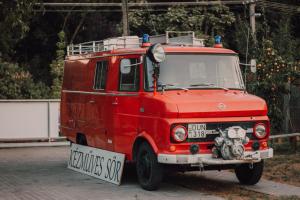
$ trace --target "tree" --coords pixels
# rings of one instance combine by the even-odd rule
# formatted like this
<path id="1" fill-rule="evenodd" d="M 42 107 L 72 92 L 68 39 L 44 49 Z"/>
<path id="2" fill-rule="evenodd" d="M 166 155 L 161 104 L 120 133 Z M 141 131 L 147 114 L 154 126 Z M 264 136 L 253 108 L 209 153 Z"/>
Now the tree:
<path id="1" fill-rule="evenodd" d="M 52 78 L 51 95 L 52 98 L 60 98 L 61 87 L 62 83 L 63 74 L 64 64 L 65 50 L 66 46 L 65 41 L 65 35 L 64 31 L 60 31 L 58 34 L 59 41 L 56 44 L 57 48 L 56 53 L 56 59 L 52 61 L 52 62 L 50 65 Z"/>
<path id="2" fill-rule="evenodd" d="M 291 16 L 287 15 L 283 15 L 279 21 L 277 30 L 272 34 L 272 40 L 275 45 L 274 45 L 280 55 L 288 61 L 291 62 L 295 60 L 293 59 L 297 56 L 296 45 L 297 41 L 295 39 L 292 34 L 290 19 L 291 21 Z"/>
<path id="3" fill-rule="evenodd" d="M 0 15 L 0 54 L 7 60 L 11 58 L 14 54 L 15 47 L 18 42 L 22 39 L 29 30 L 29 24 L 28 26 L 30 20 L 33 15 L 33 6 L 38 0 L 19 0 L 17 1 L 4 1 L 0 7 L 1 10 Z"/>
<path id="4" fill-rule="evenodd" d="M 144 33 L 153 34 L 162 34 L 166 31 L 193 31 L 199 36 L 207 35 L 208 36 L 220 35 L 224 36 L 225 30 L 232 25 L 235 20 L 235 17 L 228 7 L 223 5 L 217 5 L 215 6 L 190 8 L 181 6 L 177 6 L 168 8 L 167 12 L 163 13 L 155 14 L 150 12 L 146 9 L 141 10 L 129 13 L 129 20 L 130 28 L 131 32 L 141 35 Z"/>
<path id="5" fill-rule="evenodd" d="M 0 7 L 1 10 L 0 15 L 0 61 L 0 99 L 32 99 L 47 98 L 49 90 L 47 86 L 40 82 L 34 82 L 33 78 L 29 71 L 26 70 L 18 64 L 12 61 L 15 55 L 16 51 L 16 46 L 24 36 L 28 33 L 29 29 L 29 24 L 32 17 L 34 15 L 33 10 L 33 6 L 36 0 L 20 0 L 16 1 L 3 1 Z"/>
<path id="6" fill-rule="evenodd" d="M 40 82 L 36 83 L 33 80 L 31 75 L 28 71 L 24 70 L 21 68 L 16 64 L 2 61 L 0 57 L 0 99 L 36 99 L 47 98 L 48 96 L 49 90 L 44 84 Z"/>
<path id="7" fill-rule="evenodd" d="M 236 50 L 239 54 L 240 59 L 242 62 L 246 62 L 246 56 L 247 58 L 247 62 L 252 58 L 256 58 L 256 53 L 257 47 L 255 44 L 249 23 L 245 21 L 245 19 L 240 15 L 239 14 L 236 18 L 235 25 L 235 30 L 232 35 L 231 44 L 231 46 L 234 46 Z M 231 36 L 228 33 L 229 37 Z"/>
<path id="8" fill-rule="evenodd" d="M 294 81 L 299 77 L 300 73 L 300 63 L 298 62 L 290 63 L 277 53 L 279 52 L 274 48 L 272 41 L 266 39 L 263 43 L 263 48 L 260 53 L 261 55 L 258 60 L 256 79 L 252 76 L 248 81 L 251 82 L 252 87 L 252 91 L 257 95 L 265 99 L 268 105 L 269 112 L 268 114 L 270 118 L 271 122 L 271 127 L 273 132 L 278 132 L 282 130 L 282 123 L 284 116 L 282 111 L 283 107 L 283 95 L 290 93 L 289 89 L 286 86 Z"/>

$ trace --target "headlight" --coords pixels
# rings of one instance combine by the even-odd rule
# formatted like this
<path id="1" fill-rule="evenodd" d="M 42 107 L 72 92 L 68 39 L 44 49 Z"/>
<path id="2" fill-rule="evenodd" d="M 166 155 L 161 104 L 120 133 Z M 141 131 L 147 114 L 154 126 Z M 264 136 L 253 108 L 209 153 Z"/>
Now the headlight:
<path id="1" fill-rule="evenodd" d="M 265 137 L 266 137 L 267 133 L 266 129 L 266 125 L 262 123 L 258 123 L 260 124 L 256 124 L 254 128 L 254 133 L 257 138 L 261 139 Z"/>
<path id="2" fill-rule="evenodd" d="M 164 61 L 165 59 L 165 52 L 161 44 L 157 43 L 158 44 L 155 44 L 149 47 L 148 52 L 147 50 L 147 55 L 150 59 L 152 62 L 159 63 Z"/>
<path id="3" fill-rule="evenodd" d="M 186 140 L 187 136 L 187 130 L 184 126 L 178 125 L 179 126 L 175 126 L 172 130 L 171 135 L 172 133 L 172 138 L 177 142 L 184 142 L 182 141 Z"/>

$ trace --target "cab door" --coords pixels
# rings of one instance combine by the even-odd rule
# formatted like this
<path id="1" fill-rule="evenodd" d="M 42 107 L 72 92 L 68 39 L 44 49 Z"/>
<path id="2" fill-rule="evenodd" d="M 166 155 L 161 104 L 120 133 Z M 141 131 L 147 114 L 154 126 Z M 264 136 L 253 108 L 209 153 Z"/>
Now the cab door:
<path id="1" fill-rule="evenodd" d="M 132 147 L 132 143 L 136 136 L 138 132 L 137 128 L 139 120 L 140 100 L 139 95 L 141 78 L 142 74 L 141 71 L 140 56 L 136 55 L 129 55 L 125 56 L 120 56 L 116 61 L 116 68 L 115 72 L 118 74 L 117 79 L 117 91 L 116 91 L 110 95 L 110 102 L 112 106 L 111 115 L 111 127 L 108 131 L 108 142 L 112 144 L 110 148 L 117 152 L 130 153 Z"/>

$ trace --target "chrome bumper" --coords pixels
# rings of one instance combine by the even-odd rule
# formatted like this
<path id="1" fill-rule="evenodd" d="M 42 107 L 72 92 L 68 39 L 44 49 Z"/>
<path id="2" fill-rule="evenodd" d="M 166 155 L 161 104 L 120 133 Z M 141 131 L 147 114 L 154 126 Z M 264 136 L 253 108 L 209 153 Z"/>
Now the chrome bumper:
<path id="1" fill-rule="evenodd" d="M 170 164 L 193 164 L 214 165 L 220 165 L 233 164 L 252 163 L 259 162 L 263 159 L 272 158 L 273 156 L 273 150 L 274 149 L 270 148 L 269 149 L 256 151 L 246 151 L 244 157 L 244 159 L 236 160 L 225 160 L 221 158 L 214 158 L 213 159 L 212 154 L 200 154 L 190 155 L 162 154 L 158 154 L 158 161 L 159 163 Z"/>

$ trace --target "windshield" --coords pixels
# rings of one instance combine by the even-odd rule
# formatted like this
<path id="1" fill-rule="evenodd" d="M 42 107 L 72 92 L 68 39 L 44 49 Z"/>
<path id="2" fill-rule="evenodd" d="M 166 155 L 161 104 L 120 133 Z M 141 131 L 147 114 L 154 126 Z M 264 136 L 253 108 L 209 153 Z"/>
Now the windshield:
<path id="1" fill-rule="evenodd" d="M 239 61 L 237 56 L 231 55 L 210 55 L 204 54 L 200 55 L 194 54 L 167 54 L 164 62 L 160 63 L 160 72 L 158 82 L 158 89 L 164 88 L 165 89 L 184 89 L 213 88 L 244 89 L 244 86 L 239 66 Z M 145 77 L 145 89 L 149 91 L 153 90 L 153 80 L 152 76 L 153 72 L 153 64 L 148 57 L 146 58 Z"/>

